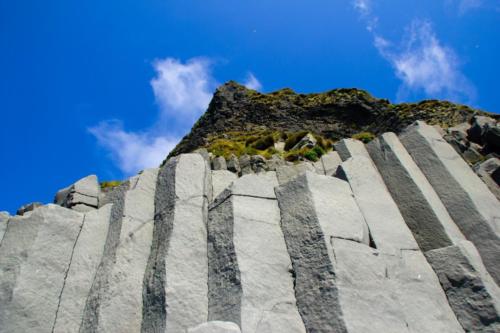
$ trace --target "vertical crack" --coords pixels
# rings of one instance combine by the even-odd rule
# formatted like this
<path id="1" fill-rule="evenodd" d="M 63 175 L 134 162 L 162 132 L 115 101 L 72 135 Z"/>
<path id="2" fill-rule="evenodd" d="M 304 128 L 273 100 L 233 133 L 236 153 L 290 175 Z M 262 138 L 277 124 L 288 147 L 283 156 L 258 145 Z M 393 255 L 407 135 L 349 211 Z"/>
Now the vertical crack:
<path id="1" fill-rule="evenodd" d="M 62 295 L 64 291 L 66 283 L 66 282 L 72 262 L 75 249 L 77 244 L 84 225 L 86 217 L 84 214 L 81 225 L 74 243 L 73 246 L 70 258 L 67 269 L 66 269 L 63 281 L 63 285 L 60 292 L 58 299 L 58 303 L 52 328 L 51 332 L 53 333 L 54 331 L 58 316 L 61 303 Z"/>

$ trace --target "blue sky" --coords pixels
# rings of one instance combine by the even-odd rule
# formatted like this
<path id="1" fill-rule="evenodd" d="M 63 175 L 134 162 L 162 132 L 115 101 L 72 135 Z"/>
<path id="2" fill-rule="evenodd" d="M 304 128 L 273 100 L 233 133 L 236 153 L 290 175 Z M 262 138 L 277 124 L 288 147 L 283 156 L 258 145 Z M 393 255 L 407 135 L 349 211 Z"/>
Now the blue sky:
<path id="1" fill-rule="evenodd" d="M 396 101 L 412 101 L 428 98 L 442 98 L 472 105 L 493 112 L 500 111 L 498 92 L 500 48 L 500 0 L 427 0 L 411 1 L 379 0 L 310 1 L 285 0 L 221 1 L 168 0 L 74 1 L 69 0 L 23 1 L 0 0 L 0 111 L 2 118 L 0 137 L 0 171 L 3 176 L 0 209 L 13 212 L 22 204 L 33 201 L 51 202 L 56 191 L 89 174 L 97 174 L 100 180 L 121 179 L 149 166 L 155 166 L 190 128 L 205 108 L 216 86 L 231 79 L 265 92 L 289 86 L 299 92 L 315 92 L 341 87 L 356 87 L 366 89 L 376 96 Z"/>

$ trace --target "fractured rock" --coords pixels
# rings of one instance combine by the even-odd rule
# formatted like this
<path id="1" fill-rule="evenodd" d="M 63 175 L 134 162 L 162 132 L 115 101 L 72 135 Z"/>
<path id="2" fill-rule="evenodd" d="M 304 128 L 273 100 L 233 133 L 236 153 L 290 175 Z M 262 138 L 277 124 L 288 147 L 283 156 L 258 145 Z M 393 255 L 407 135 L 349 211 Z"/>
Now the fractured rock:
<path id="1" fill-rule="evenodd" d="M 54 201 L 55 204 L 65 207 L 73 209 L 77 211 L 84 212 L 97 208 L 99 206 L 100 188 L 96 175 L 90 175 L 81 179 L 72 185 L 57 192 Z"/>
<path id="2" fill-rule="evenodd" d="M 406 223 L 412 231 L 420 247 L 423 251 L 452 245 L 457 240 L 465 238 L 453 221 L 436 193 L 426 178 L 398 139 L 394 133 L 384 133 L 366 146 L 385 183 L 396 203 Z"/>
<path id="3" fill-rule="evenodd" d="M 209 320 L 230 321 L 240 325 L 242 332 L 305 332 L 304 326 L 297 310 L 293 286 L 293 278 L 289 271 L 291 263 L 280 226 L 280 215 L 273 188 L 278 184 L 274 171 L 261 174 L 244 176 L 234 182 L 232 186 L 220 195 L 211 206 L 209 212 Z"/>
<path id="4" fill-rule="evenodd" d="M 153 240 L 144 279 L 142 321 L 141 331 L 164 331 L 181 332 L 205 322 L 208 316 L 207 281 L 207 207 L 212 191 L 210 167 L 206 160 L 196 154 L 185 154 L 170 159 L 159 171 L 155 195 Z"/>
<path id="5" fill-rule="evenodd" d="M 240 170 L 240 174 L 243 175 L 254 173 L 254 172 L 251 165 L 251 158 L 249 155 L 245 154 L 245 155 L 240 156 L 239 161 L 238 159 Z"/>
<path id="6" fill-rule="evenodd" d="M 335 150 L 343 161 L 344 161 L 353 156 L 360 155 L 369 158 L 369 155 L 364 146 L 363 142 L 355 139 L 342 139 L 334 144 Z"/>
<path id="7" fill-rule="evenodd" d="M 500 205 L 497 199 L 457 153 L 434 129 L 423 122 L 418 121 L 401 134 L 400 140 L 435 190 L 452 218 L 466 238 L 474 243 L 479 252 L 486 267 L 496 282 L 500 283 L 500 222 Z"/>
<path id="8" fill-rule="evenodd" d="M 212 173 L 212 181 L 213 195 L 214 199 L 216 197 L 226 189 L 232 182 L 238 178 L 237 174 L 231 172 L 227 170 L 213 170 Z"/>
<path id="9" fill-rule="evenodd" d="M 329 176 L 333 176 L 338 168 L 338 167 L 342 162 L 342 161 L 337 151 L 331 151 L 321 156 L 320 160 L 323 166 L 324 172 L 325 175 Z"/>
<path id="10" fill-rule="evenodd" d="M 492 118 L 484 116 L 475 116 L 472 118 L 471 127 L 467 130 L 469 140 L 479 144 L 483 144 L 483 137 L 487 130 L 488 126 L 494 126 L 497 122 Z"/>
<path id="11" fill-rule="evenodd" d="M 104 251 L 104 246 L 108 232 L 109 222 L 112 206 L 110 203 L 97 210 L 91 211 L 85 214 L 81 231 L 74 248 L 71 262 L 65 282 L 64 287 L 61 292 L 61 297 L 53 329 L 53 332 L 78 332 L 84 312 L 87 296 L 90 290 Z"/>
<path id="12" fill-rule="evenodd" d="M 474 166 L 474 170 L 476 173 L 483 181 L 488 187 L 492 193 L 496 196 L 499 201 L 500 199 L 500 158 L 492 157 L 487 160 L 481 163 Z"/>
<path id="13" fill-rule="evenodd" d="M 234 173 L 239 174 L 241 171 L 238 158 L 233 154 L 232 154 L 227 162 L 227 170 L 228 170 Z"/>
<path id="14" fill-rule="evenodd" d="M 6 231 L 10 216 L 7 212 L 0 212 L 0 245 L 1 247 L 2 240 Z"/>
<path id="15" fill-rule="evenodd" d="M 213 158 L 211 162 L 212 170 L 226 170 L 227 168 L 227 166 L 225 158 L 223 156 L 219 156 L 214 158 Z"/>
<path id="16" fill-rule="evenodd" d="M 312 148 L 316 145 L 317 141 L 315 137 L 310 133 L 308 133 L 303 137 L 302 137 L 296 145 L 291 148 L 291 150 L 298 150 L 302 148 Z"/>
<path id="17" fill-rule="evenodd" d="M 74 245 L 79 236 L 83 221 L 83 214 L 78 213 L 55 205 L 50 205 L 45 207 L 41 207 L 26 217 L 14 217 L 10 219 L 9 225 L 0 248 L 0 332 L 50 332 L 53 327 L 60 297 L 72 259 Z"/>
<path id="18" fill-rule="evenodd" d="M 405 222 L 398 208 L 371 159 L 367 158 L 360 154 L 352 157 L 342 163 L 337 172 L 337 176 L 348 181 L 354 194 L 355 199 L 367 223 L 372 236 L 379 251 L 390 254 L 399 254 L 402 249 L 418 249 L 418 246 L 411 232 Z"/>
<path id="19" fill-rule="evenodd" d="M 426 252 L 426 256 L 439 278 L 441 284 L 447 296 L 450 305 L 456 314 L 457 318 L 466 332 L 496 332 L 500 331 L 500 293 L 497 284 L 492 280 L 487 271 L 482 268 L 481 258 L 472 244 L 466 240 L 455 245 Z"/>
<path id="20" fill-rule="evenodd" d="M 312 164 L 308 163 L 298 163 L 300 164 L 284 165 L 280 166 L 276 169 L 276 173 L 278 181 L 280 185 L 286 183 L 297 176 L 302 174 L 307 171 L 316 172 L 316 170 Z"/>
<path id="21" fill-rule="evenodd" d="M 43 206 L 44 205 L 40 202 L 34 202 L 22 206 L 17 210 L 16 214 L 19 215 L 24 215 L 25 213 L 33 211 L 35 208 Z"/>

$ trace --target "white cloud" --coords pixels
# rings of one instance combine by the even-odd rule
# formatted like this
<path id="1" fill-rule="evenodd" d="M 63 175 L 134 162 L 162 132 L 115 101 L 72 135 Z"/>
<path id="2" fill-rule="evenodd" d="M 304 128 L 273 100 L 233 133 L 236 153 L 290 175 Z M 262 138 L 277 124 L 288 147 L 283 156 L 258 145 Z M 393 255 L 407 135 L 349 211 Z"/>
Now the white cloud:
<path id="1" fill-rule="evenodd" d="M 369 15 L 371 12 L 371 4 L 372 6 L 371 0 L 354 0 L 353 3 L 354 8 L 359 11 L 360 14 L 365 15 Z"/>
<path id="2" fill-rule="evenodd" d="M 126 131 L 120 120 L 103 121 L 87 130 L 94 135 L 101 146 L 110 152 L 110 156 L 124 174 L 128 176 L 146 168 L 159 166 L 185 133 L 207 108 L 217 84 L 211 73 L 211 62 L 208 58 L 191 58 L 184 63 L 177 59 L 169 58 L 157 60 L 152 64 L 157 74 L 150 82 L 155 98 L 160 110 L 158 120 L 151 128 L 138 132 Z M 253 89 L 260 89 L 261 85 L 252 73 L 248 73 L 246 85 Z"/>
<path id="3" fill-rule="evenodd" d="M 179 138 L 164 136 L 146 132 L 142 133 L 130 132 L 125 131 L 121 122 L 116 120 L 100 122 L 98 125 L 88 129 L 96 138 L 101 146 L 109 151 L 112 158 L 125 175 L 131 175 L 141 170 L 152 167 L 158 167 L 178 142 Z"/>
<path id="4" fill-rule="evenodd" d="M 254 73 L 249 72 L 245 81 L 243 84 L 247 88 L 259 91 L 262 87 L 262 85 L 258 79 L 252 74 Z"/>
<path id="5" fill-rule="evenodd" d="M 474 98 L 475 90 L 472 85 L 460 71 L 458 57 L 452 49 L 443 45 L 438 39 L 434 32 L 430 23 L 423 21 L 413 21 L 407 31 L 400 45 L 396 46 L 382 37 L 374 35 L 374 44 L 382 56 L 389 61 L 395 70 L 395 74 L 402 82 L 397 98 L 405 98 L 408 93 L 422 91 L 428 96 L 436 98 L 441 97 L 455 99 L 465 99 L 470 100 Z"/>
<path id="6" fill-rule="evenodd" d="M 167 58 L 155 61 L 153 65 L 157 75 L 150 82 L 153 89 L 156 100 L 160 107 L 163 116 L 170 116 L 186 123 L 191 123 L 199 117 L 206 109 L 212 97 L 213 90 L 217 84 L 210 74 L 210 61 L 205 58 L 194 58 L 189 60 L 184 64 L 178 60 L 173 58 Z"/>
<path id="7" fill-rule="evenodd" d="M 454 11 L 457 11 L 459 15 L 463 15 L 471 10 L 476 9 L 483 7 L 487 8 L 499 6 L 497 0 L 446 0 L 444 5 L 450 8 Z"/>
<path id="8" fill-rule="evenodd" d="M 205 58 L 193 58 L 184 63 L 176 59 L 168 58 L 155 61 L 153 65 L 156 71 L 156 75 L 150 82 L 158 105 L 160 109 L 158 120 L 151 128 L 138 132 L 126 131 L 121 121 L 114 120 L 104 121 L 93 127 L 89 128 L 89 132 L 95 136 L 99 144 L 110 152 L 111 158 L 125 175 L 131 175 L 144 168 L 157 167 L 166 157 L 179 141 L 184 132 L 188 130 L 193 123 L 207 108 L 216 85 L 210 71 L 210 61 Z"/>

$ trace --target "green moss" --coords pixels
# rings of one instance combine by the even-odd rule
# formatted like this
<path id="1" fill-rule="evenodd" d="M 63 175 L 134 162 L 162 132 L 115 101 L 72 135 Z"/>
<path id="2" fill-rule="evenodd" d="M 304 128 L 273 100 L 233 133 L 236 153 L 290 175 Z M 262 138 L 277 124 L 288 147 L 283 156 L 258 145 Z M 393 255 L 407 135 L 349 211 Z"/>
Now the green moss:
<path id="1" fill-rule="evenodd" d="M 113 188 L 122 184 L 122 181 L 112 180 L 114 181 L 106 181 L 100 182 L 100 186 L 102 190 L 105 190 Z"/>
<path id="2" fill-rule="evenodd" d="M 314 150 L 311 149 L 304 154 L 304 158 L 308 159 L 309 160 L 314 162 L 318 160 L 319 158 L 317 154 Z"/>
<path id="3" fill-rule="evenodd" d="M 251 148 L 252 147 L 258 150 L 265 150 L 270 147 L 273 146 L 275 141 L 273 136 L 271 135 L 267 135 L 257 140 L 251 144 Z"/>
<path id="4" fill-rule="evenodd" d="M 375 138 L 375 135 L 373 133 L 369 132 L 361 132 L 352 136 L 353 139 L 356 139 L 362 141 L 363 143 L 367 143 L 371 141 Z"/>
<path id="5" fill-rule="evenodd" d="M 318 157 L 318 158 L 324 155 L 325 154 L 325 150 L 320 146 L 318 145 L 314 147 L 310 150 L 313 151 Z"/>

